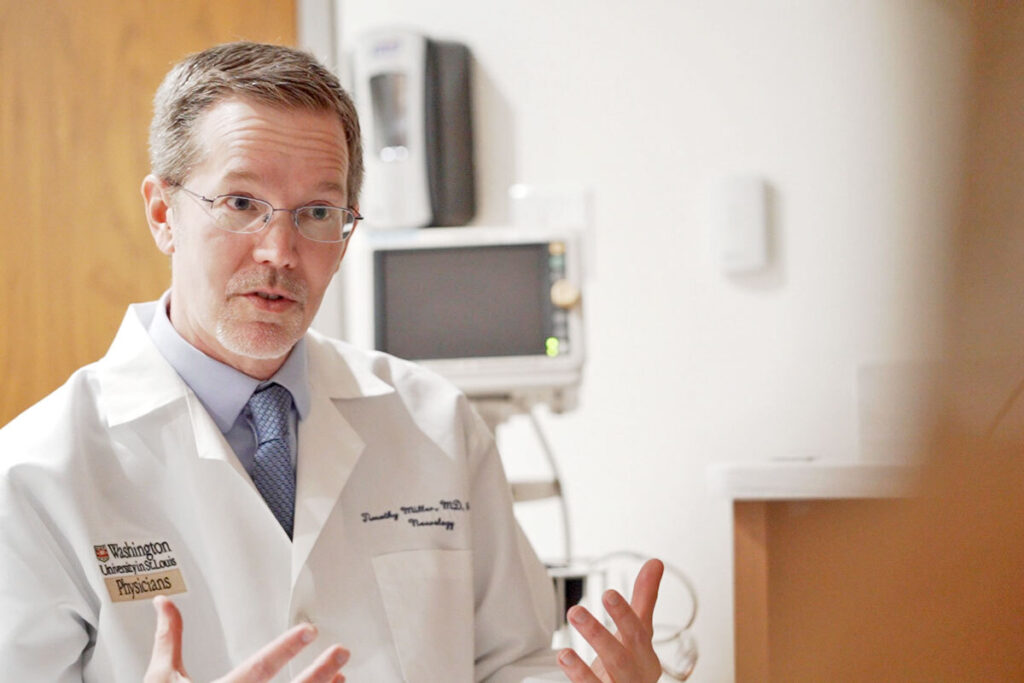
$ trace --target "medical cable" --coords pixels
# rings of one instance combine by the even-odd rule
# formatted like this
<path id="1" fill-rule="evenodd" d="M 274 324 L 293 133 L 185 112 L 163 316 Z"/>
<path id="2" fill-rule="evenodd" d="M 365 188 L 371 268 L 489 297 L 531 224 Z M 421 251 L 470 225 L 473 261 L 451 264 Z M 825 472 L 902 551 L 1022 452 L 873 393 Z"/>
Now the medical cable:
<path id="1" fill-rule="evenodd" d="M 542 451 L 552 473 L 552 480 L 557 492 L 557 497 L 561 512 L 563 533 L 563 541 L 564 559 L 567 564 L 571 562 L 572 555 L 572 541 L 570 529 L 569 512 L 564 490 L 562 486 L 561 474 L 556 462 L 552 448 L 533 409 L 525 409 L 527 416 L 541 446 Z"/>

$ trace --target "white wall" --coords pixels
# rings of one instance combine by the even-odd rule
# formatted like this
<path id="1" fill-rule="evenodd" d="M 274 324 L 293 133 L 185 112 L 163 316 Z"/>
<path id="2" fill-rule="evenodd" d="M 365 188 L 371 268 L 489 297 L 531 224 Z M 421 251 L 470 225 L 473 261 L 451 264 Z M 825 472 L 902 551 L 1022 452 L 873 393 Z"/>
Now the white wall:
<path id="1" fill-rule="evenodd" d="M 935 353 L 941 263 L 949 220 L 966 28 L 954 2 L 938 0 L 729 0 L 701 2 L 682 0 L 525 0 L 497 3 L 468 0 L 342 0 L 338 14 L 343 45 L 365 28 L 398 23 L 469 44 L 476 61 L 480 224 L 508 221 L 506 190 L 513 181 L 545 186 L 583 183 L 594 192 L 594 278 L 585 294 L 589 356 L 580 409 L 566 416 L 543 416 L 565 472 L 579 554 L 590 555 L 625 547 L 659 555 L 687 570 L 700 590 L 701 612 L 696 624 L 701 656 L 693 681 L 729 681 L 732 677 L 731 533 L 728 503 L 705 488 L 705 467 L 713 462 L 813 456 L 830 459 L 859 459 L 856 371 L 864 363 L 921 358 Z M 757 172 L 771 184 L 776 251 L 773 270 L 755 277 L 726 277 L 711 259 L 706 215 L 716 186 L 728 175 Z M 544 555 L 557 553 L 559 539 L 549 511 L 523 513 L 524 524 Z M 499 435 L 510 471 L 533 446 L 525 426 L 514 423 Z"/>

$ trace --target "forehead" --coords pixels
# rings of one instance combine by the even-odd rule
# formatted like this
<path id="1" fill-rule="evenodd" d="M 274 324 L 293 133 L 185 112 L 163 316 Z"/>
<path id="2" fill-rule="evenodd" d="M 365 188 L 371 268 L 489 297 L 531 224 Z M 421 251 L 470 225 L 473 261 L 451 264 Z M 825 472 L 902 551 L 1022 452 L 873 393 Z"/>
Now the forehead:
<path id="1" fill-rule="evenodd" d="M 271 186 L 290 187 L 296 184 L 317 185 L 334 184 L 344 193 L 348 166 L 348 152 L 342 123 L 333 112 L 279 107 L 240 98 L 222 100 L 205 111 L 196 124 L 194 138 L 199 159 L 190 176 L 212 176 L 212 180 L 234 177 L 245 177 Z"/>

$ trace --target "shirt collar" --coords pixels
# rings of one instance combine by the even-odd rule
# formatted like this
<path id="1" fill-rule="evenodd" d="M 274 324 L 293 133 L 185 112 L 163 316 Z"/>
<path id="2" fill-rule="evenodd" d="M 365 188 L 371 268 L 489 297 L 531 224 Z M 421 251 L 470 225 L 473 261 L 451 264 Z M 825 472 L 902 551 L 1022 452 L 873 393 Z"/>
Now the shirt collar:
<path id="1" fill-rule="evenodd" d="M 172 325 L 168 317 L 169 290 L 161 298 L 147 330 L 155 346 L 202 403 L 222 432 L 227 432 L 233 425 L 254 391 L 261 385 L 276 382 L 291 392 L 300 420 L 308 415 L 311 401 L 307 367 L 307 356 L 305 338 L 299 340 L 280 369 L 270 379 L 262 382 L 208 356 L 187 342 Z"/>

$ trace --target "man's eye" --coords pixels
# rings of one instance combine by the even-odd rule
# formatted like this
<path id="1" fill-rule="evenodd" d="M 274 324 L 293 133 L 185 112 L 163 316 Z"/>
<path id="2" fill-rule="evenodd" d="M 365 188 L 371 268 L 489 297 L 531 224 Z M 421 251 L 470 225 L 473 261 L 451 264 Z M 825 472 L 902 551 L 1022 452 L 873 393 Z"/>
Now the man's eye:
<path id="1" fill-rule="evenodd" d="M 256 208 L 255 202 L 249 198 L 238 196 L 229 196 L 224 198 L 224 205 L 231 210 L 240 211 L 250 211 Z"/>
<path id="2" fill-rule="evenodd" d="M 328 219 L 331 215 L 331 210 L 327 207 L 319 207 L 315 206 L 313 207 L 308 207 L 308 213 L 314 220 L 321 221 Z"/>

